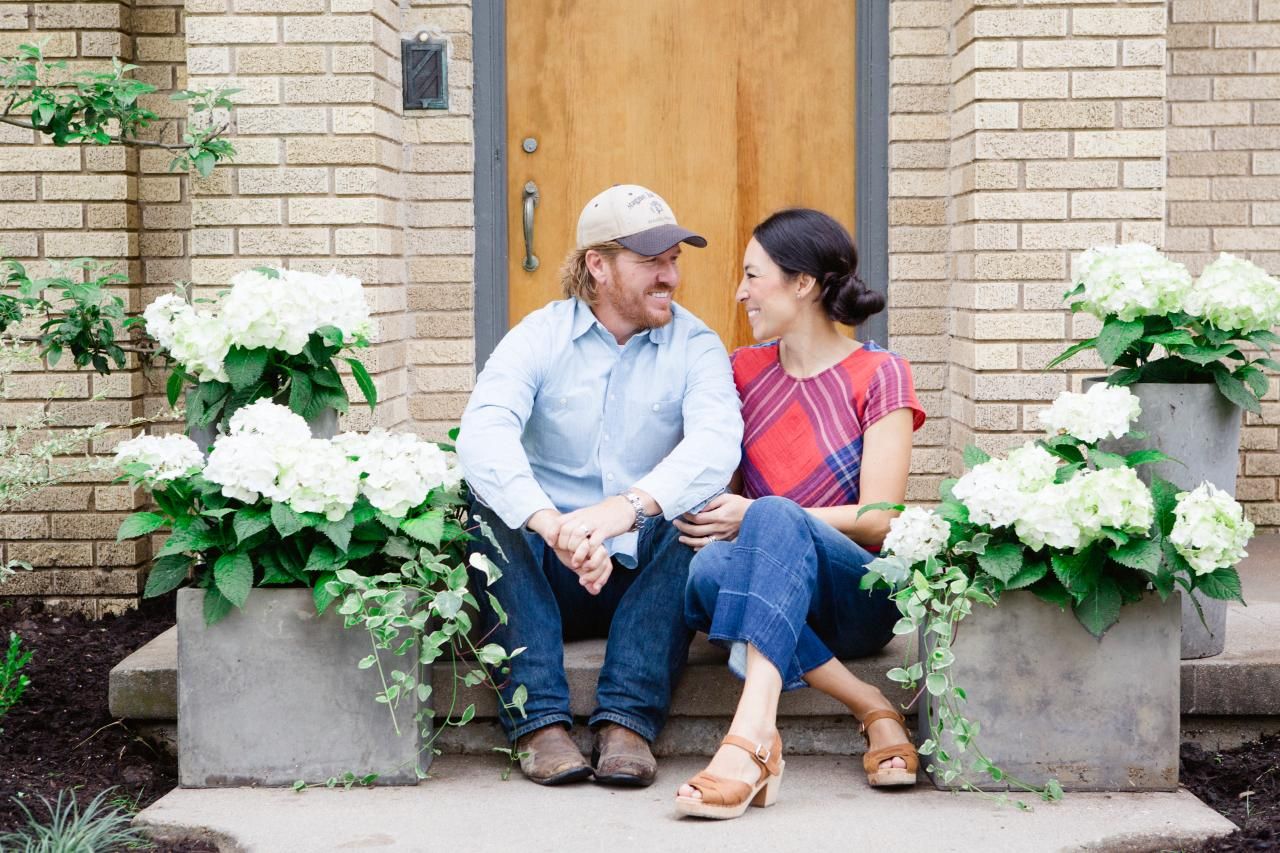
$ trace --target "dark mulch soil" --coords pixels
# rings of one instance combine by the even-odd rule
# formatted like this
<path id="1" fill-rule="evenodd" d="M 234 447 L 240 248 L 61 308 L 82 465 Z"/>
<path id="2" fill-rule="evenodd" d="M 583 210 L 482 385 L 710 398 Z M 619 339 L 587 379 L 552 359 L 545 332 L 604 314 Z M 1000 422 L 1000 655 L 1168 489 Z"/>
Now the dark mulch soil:
<path id="1" fill-rule="evenodd" d="M 1217 753 L 1206 751 L 1191 743 L 1183 744 L 1181 750 L 1181 782 L 1202 800 L 1241 828 L 1226 838 L 1208 842 L 1200 848 L 1201 853 L 1224 853 L 1228 851 L 1280 851 L 1280 735 L 1270 735 L 1232 750 Z"/>
<path id="2" fill-rule="evenodd" d="M 53 802 L 61 790 L 72 788 L 83 805 L 104 789 L 115 787 L 112 797 L 137 809 L 144 808 L 176 786 L 177 763 L 109 714 L 107 698 L 108 672 L 126 656 L 174 624 L 174 604 L 171 596 L 148 602 L 140 610 L 95 621 L 80 615 L 46 613 L 38 602 L 21 604 L 12 600 L 0 601 L 0 637 L 6 644 L 10 630 L 18 633 L 34 657 L 24 670 L 32 682 L 19 702 L 0 723 L 0 831 L 24 826 L 25 819 L 13 798 L 19 796 L 39 819 L 46 816 L 38 796 Z M 213 845 L 184 844 L 158 847 L 165 851 L 217 851 Z"/>

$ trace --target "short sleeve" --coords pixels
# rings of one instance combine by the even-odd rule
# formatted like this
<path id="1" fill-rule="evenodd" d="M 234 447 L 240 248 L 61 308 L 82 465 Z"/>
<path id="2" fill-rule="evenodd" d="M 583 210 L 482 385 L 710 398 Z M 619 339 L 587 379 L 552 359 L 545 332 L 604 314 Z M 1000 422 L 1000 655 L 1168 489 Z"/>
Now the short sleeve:
<path id="1" fill-rule="evenodd" d="M 926 415 L 916 395 L 910 366 L 907 360 L 895 354 L 889 354 L 875 370 L 868 385 L 863 416 L 863 426 L 864 430 L 891 412 L 904 408 L 911 408 L 913 416 L 913 431 L 918 429 L 925 423 Z"/>

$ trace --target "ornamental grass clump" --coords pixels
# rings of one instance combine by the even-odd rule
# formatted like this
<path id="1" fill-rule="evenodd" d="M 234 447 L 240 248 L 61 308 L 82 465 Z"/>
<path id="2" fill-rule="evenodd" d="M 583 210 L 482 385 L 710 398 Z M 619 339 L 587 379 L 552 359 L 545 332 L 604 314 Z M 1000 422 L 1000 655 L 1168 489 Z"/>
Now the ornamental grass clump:
<path id="1" fill-rule="evenodd" d="M 1214 382 L 1223 396 L 1236 405 L 1258 414 L 1261 398 L 1269 387 L 1263 368 L 1280 371 L 1280 362 L 1270 358 L 1271 349 L 1280 339 L 1271 331 L 1280 321 L 1280 281 L 1250 261 L 1223 253 L 1193 280 L 1186 268 L 1147 244 L 1131 243 L 1090 249 L 1080 259 L 1075 287 L 1064 296 L 1073 311 L 1088 312 L 1103 322 L 1099 335 L 1071 346 L 1047 365 L 1052 368 L 1084 350 L 1095 350 L 1105 366 L 1116 368 L 1107 378 L 1108 384 L 1123 386 L 1139 382 Z M 1255 345 L 1266 354 L 1252 359 L 1241 347 Z"/>
<path id="2" fill-rule="evenodd" d="M 186 436 L 143 436 L 121 443 L 115 461 L 131 484 L 149 488 L 158 510 L 135 513 L 122 522 L 118 539 L 131 539 L 169 530 L 145 585 L 146 598 L 164 594 L 188 581 L 204 592 L 204 620 L 212 625 L 244 605 L 255 588 L 277 586 L 309 588 L 318 614 L 335 605 L 347 628 L 361 626 L 369 633 L 372 654 L 358 663 L 360 668 L 376 668 L 383 688 L 373 698 L 388 706 L 397 734 L 401 728 L 395 712 L 400 699 L 413 695 L 426 702 L 432 686 L 425 668 L 446 652 L 471 667 L 455 668 L 455 693 L 444 722 L 458 726 L 472 719 L 476 707 L 455 708 L 458 683 L 493 687 L 515 652 L 470 636 L 482 594 L 503 623 L 506 615 L 486 588 L 501 576 L 500 569 L 483 555 L 466 553 L 469 541 L 492 534 L 469 516 L 465 486 L 452 447 L 382 430 L 316 439 L 302 416 L 265 398 L 238 409 L 229 419 L 227 434 L 217 436 L 207 459 Z M 526 692 L 517 688 L 510 703 L 498 699 L 501 713 L 522 713 Z M 427 722 L 422 732 L 428 749 L 438 734 Z M 388 668 L 380 652 L 386 650 L 405 663 Z M 433 715 L 430 709 L 420 712 L 420 723 Z"/>
<path id="3" fill-rule="evenodd" d="M 959 625 L 975 604 L 996 605 L 1006 591 L 1028 590 L 1052 606 L 1070 609 L 1084 629 L 1099 639 L 1122 615 L 1122 608 L 1153 593 L 1166 601 L 1177 587 L 1218 599 L 1243 601 L 1236 567 L 1254 530 L 1237 502 L 1208 482 L 1187 493 L 1156 477 L 1146 486 L 1134 469 L 1169 459 L 1160 450 L 1146 449 L 1122 455 L 1099 449 L 1097 442 L 1126 436 L 1142 409 L 1128 388 L 1096 385 L 1087 393 L 1064 392 L 1040 418 L 1048 434 L 997 459 L 972 446 L 965 452 L 966 474 L 942 484 L 942 501 L 936 510 L 908 509 L 892 522 L 881 556 L 869 564 L 863 587 L 889 587 L 902 615 L 894 633 L 920 633 L 925 649 L 919 661 L 889 671 L 888 678 L 915 690 L 919 684 L 939 701 L 938 716 L 930 719 L 931 736 L 919 750 L 935 757 L 933 769 L 947 785 L 958 779 L 971 790 L 958 759 L 939 747 L 945 733 L 960 752 L 973 751 L 976 766 L 998 780 L 1053 800 L 1062 795 L 1056 780 L 1038 789 L 1008 776 L 980 753 L 976 743 L 977 724 L 964 715 L 965 692 L 951 681 L 952 645 Z M 903 509 L 895 505 L 876 505 L 862 509 Z"/>
<path id="4" fill-rule="evenodd" d="M 230 289 L 214 302 L 191 304 L 183 294 L 164 294 L 142 312 L 146 330 L 174 365 L 168 386 L 169 403 L 176 404 L 186 383 L 195 386 L 187 401 L 187 426 L 226 425 L 242 406 L 263 398 L 287 404 L 290 410 L 311 421 L 327 408 L 346 412 L 350 402 L 336 363 L 345 360 L 369 406 L 376 406 L 376 388 L 360 360 L 340 353 L 368 346 L 373 325 L 360 280 L 333 271 L 325 275 L 264 266 L 233 276 Z"/>

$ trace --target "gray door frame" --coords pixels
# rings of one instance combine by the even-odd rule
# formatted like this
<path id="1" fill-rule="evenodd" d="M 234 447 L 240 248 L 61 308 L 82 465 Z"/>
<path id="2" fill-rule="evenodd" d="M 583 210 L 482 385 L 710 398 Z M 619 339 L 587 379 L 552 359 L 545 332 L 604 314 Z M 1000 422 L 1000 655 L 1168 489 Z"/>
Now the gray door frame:
<path id="1" fill-rule="evenodd" d="M 475 142 L 475 226 L 474 292 L 476 364 L 479 369 L 507 330 L 508 236 L 506 205 L 507 162 L 506 139 L 506 87 L 505 22 L 506 0 L 474 0 L 473 13 Z M 888 180 L 889 4 L 886 0 L 857 0 L 855 49 L 858 57 L 856 152 L 856 190 L 855 235 L 859 249 L 859 266 L 863 280 L 874 290 L 888 296 Z M 860 336 L 888 346 L 888 312 L 882 312 L 866 322 Z"/>

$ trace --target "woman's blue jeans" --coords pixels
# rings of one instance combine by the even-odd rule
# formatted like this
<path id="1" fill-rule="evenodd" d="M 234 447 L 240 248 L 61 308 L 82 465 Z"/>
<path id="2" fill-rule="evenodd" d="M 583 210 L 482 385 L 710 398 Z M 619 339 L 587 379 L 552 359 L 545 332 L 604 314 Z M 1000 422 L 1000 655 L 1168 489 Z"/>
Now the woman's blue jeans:
<path id="1" fill-rule="evenodd" d="M 508 703 L 517 686 L 523 684 L 528 692 L 524 719 L 515 710 L 498 715 L 510 740 L 554 723 L 572 724 L 569 687 L 564 666 L 564 640 L 607 637 L 606 653 L 597 683 L 596 708 L 588 720 L 591 726 L 607 722 L 620 724 L 653 742 L 666 721 L 674 685 L 685 663 L 692 632 L 685 625 L 681 608 L 693 551 L 678 541 L 678 530 L 661 516 L 648 519 L 639 537 L 636 570 L 616 565 L 602 592 L 592 597 L 579 583 L 578 575 L 565 566 L 536 533 L 508 528 L 486 506 L 474 501 L 471 510 L 490 525 L 506 559 L 481 538 L 476 547 L 500 566 L 503 576 L 489 588 L 508 615 L 507 625 L 499 625 L 485 595 L 481 594 L 481 624 L 504 649 L 526 648 L 511 661 L 511 670 L 501 694 Z M 471 584 L 476 593 L 484 589 L 482 579 Z"/>
<path id="2" fill-rule="evenodd" d="M 889 642 L 899 612 L 885 590 L 866 592 L 858 586 L 873 555 L 834 528 L 817 519 L 789 499 L 771 496 L 755 500 L 745 515 L 736 541 L 711 543 L 699 551 L 692 564 L 685 600 L 685 621 L 692 628 L 706 632 L 712 642 L 731 649 L 730 667 L 741 677 L 745 677 L 745 643 L 754 646 L 779 670 L 786 690 L 805 686 L 803 675 L 835 657 L 847 658 L 871 655 Z"/>

